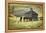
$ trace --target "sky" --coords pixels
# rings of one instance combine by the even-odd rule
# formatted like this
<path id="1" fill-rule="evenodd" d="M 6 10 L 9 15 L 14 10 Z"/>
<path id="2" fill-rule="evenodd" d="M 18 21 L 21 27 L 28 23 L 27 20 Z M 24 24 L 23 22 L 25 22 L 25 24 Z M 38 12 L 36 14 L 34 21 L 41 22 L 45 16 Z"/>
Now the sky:
<path id="1" fill-rule="evenodd" d="M 42 13 L 43 9 L 42 7 L 44 6 L 40 5 L 37 5 L 33 4 L 35 5 L 29 4 L 31 5 L 27 4 L 10 4 L 11 7 L 14 6 L 14 11 L 16 11 L 16 13 L 14 13 L 19 15 L 20 13 L 21 15 L 25 13 L 30 11 L 30 8 L 34 9 L 32 10 L 35 11 L 38 15 L 38 17 L 42 17 Z"/>

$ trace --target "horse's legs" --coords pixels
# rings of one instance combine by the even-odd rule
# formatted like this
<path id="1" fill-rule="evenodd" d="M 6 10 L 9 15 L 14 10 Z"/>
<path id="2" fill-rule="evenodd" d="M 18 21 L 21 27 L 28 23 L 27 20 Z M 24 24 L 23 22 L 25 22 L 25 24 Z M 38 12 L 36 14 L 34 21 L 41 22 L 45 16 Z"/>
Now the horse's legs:
<path id="1" fill-rule="evenodd" d="M 20 17 L 20 21 L 22 21 L 22 17 Z"/>

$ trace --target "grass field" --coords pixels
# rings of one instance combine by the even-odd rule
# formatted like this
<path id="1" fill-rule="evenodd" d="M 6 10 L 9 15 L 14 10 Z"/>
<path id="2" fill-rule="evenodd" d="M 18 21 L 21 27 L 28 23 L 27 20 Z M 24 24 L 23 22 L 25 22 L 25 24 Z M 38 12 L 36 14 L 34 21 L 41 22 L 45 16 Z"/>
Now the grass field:
<path id="1" fill-rule="evenodd" d="M 9 17 L 8 28 L 10 30 L 14 30 L 25 29 L 42 29 L 43 25 L 42 27 L 43 23 L 42 25 L 42 20 L 36 21 L 24 22 L 16 22 L 15 17 Z"/>

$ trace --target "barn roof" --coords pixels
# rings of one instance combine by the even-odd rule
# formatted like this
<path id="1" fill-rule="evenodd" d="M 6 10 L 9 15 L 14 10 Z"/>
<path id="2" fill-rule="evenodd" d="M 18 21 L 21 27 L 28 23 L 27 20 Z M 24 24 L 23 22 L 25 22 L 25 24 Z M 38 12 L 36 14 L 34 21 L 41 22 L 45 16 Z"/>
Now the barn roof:
<path id="1" fill-rule="evenodd" d="M 33 11 L 28 11 L 30 12 L 25 13 L 25 17 L 32 17 L 34 14 L 34 16 L 39 15 L 37 13 Z"/>
<path id="2" fill-rule="evenodd" d="M 32 8 L 29 9 L 31 9 L 30 11 L 27 7 L 26 10 L 21 10 L 23 9 L 14 11 L 13 15 L 21 17 L 23 16 L 28 17 L 32 17 L 32 15 L 38 15 L 34 10 L 33 12 Z"/>
<path id="3" fill-rule="evenodd" d="M 21 12 L 17 12 L 15 13 L 15 16 L 19 16 L 19 17 L 25 16 L 25 17 L 32 17 L 32 15 L 39 15 L 35 12 L 34 11 L 23 12 L 21 11 Z M 22 12 L 22 13 L 21 13 Z"/>

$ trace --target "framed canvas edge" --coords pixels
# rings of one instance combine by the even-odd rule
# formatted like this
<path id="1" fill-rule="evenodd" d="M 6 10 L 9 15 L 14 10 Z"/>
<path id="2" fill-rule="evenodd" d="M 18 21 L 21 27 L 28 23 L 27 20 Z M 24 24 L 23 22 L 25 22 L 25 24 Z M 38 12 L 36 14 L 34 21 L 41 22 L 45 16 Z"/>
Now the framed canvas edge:
<path id="1" fill-rule="evenodd" d="M 5 0 L 5 33 L 8 33 L 8 0 Z"/>
<path id="2" fill-rule="evenodd" d="M 5 0 L 5 32 L 21 32 L 21 31 L 26 31 L 26 30 L 8 30 L 8 4 L 9 3 L 8 0 Z M 37 31 L 42 31 L 45 30 L 45 9 L 44 9 L 43 15 L 44 15 L 44 20 L 43 21 L 44 22 L 43 25 L 44 25 L 43 30 L 37 30 Z M 23 1 L 15 1 L 15 3 L 23 2 Z M 45 3 L 44 2 L 41 2 L 44 5 L 45 8 Z M 31 30 L 27 30 L 27 31 L 31 31 Z M 33 3 L 36 3 L 36 2 L 33 2 Z M 40 3 L 40 2 L 37 2 L 37 3 Z M 11 4 L 13 4 L 11 3 Z M 32 2 L 31 2 L 32 3 Z M 35 30 L 34 31 L 35 31 Z"/>

